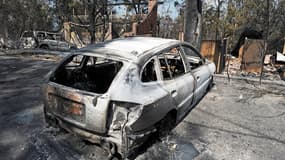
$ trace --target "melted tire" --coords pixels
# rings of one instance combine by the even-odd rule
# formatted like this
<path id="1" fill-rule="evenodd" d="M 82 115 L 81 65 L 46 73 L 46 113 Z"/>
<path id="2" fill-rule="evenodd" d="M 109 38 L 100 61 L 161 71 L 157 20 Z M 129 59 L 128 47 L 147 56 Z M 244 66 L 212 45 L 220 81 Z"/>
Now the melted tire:
<path id="1" fill-rule="evenodd" d="M 157 133 L 159 138 L 162 138 L 168 135 L 175 126 L 176 122 L 176 119 L 170 111 L 159 123 L 157 129 L 158 130 Z"/>

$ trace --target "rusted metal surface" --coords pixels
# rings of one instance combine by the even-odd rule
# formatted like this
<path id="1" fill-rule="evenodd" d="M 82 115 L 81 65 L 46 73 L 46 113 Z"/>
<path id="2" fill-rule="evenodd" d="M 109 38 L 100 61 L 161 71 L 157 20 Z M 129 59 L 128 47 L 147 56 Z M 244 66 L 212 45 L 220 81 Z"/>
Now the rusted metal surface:
<path id="1" fill-rule="evenodd" d="M 204 57 L 214 62 L 216 66 L 216 71 L 217 73 L 221 73 L 225 67 L 225 56 L 227 44 L 227 43 L 226 39 L 221 45 L 220 41 L 212 40 L 203 40 L 201 44 L 201 49 L 200 51 L 203 56 Z"/>
<path id="2" fill-rule="evenodd" d="M 241 70 L 243 70 L 247 72 L 252 72 L 259 73 L 261 72 L 262 64 L 263 57 L 265 44 L 264 40 L 258 40 L 250 39 L 246 39 L 245 42 L 243 49 L 242 56 L 241 66 Z"/>
<path id="3" fill-rule="evenodd" d="M 208 59 L 212 61 L 214 61 L 215 57 L 214 59 L 216 53 L 218 52 L 218 49 L 216 41 L 212 40 L 204 40 L 203 42 L 202 40 L 201 49 L 200 51 L 203 56 Z"/>

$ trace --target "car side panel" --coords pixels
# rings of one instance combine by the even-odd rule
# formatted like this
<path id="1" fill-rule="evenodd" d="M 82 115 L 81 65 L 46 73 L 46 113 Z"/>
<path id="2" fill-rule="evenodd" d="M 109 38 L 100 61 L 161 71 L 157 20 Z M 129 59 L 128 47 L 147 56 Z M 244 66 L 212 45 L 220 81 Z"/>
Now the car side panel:
<path id="1" fill-rule="evenodd" d="M 194 103 L 197 103 L 204 95 L 205 94 L 208 87 L 209 83 L 211 79 L 211 76 L 210 71 L 207 65 L 203 65 L 199 67 L 192 71 L 193 74 L 195 79 L 196 85 L 194 93 Z"/>
<path id="2" fill-rule="evenodd" d="M 120 72 L 123 74 L 119 78 L 114 80 L 113 85 L 109 89 L 111 94 L 110 96 L 112 101 L 115 101 L 133 103 L 143 105 L 143 109 L 141 114 L 133 125 L 133 129 L 136 131 L 142 130 L 149 127 L 153 125 L 163 118 L 167 113 L 173 109 L 176 109 L 176 105 L 173 99 L 170 95 L 168 91 L 164 89 L 164 85 L 161 81 L 146 83 L 141 82 L 139 76 L 139 72 L 138 67 L 134 64 L 125 64 L 125 66 Z"/>
<path id="3" fill-rule="evenodd" d="M 166 114 L 172 110 L 174 108 L 175 104 L 173 100 L 169 94 L 151 104 L 145 105 L 142 112 L 140 117 L 131 125 L 131 128 L 136 132 L 141 131 L 147 129 L 156 124 L 162 119 L 164 118 Z"/>
<path id="4" fill-rule="evenodd" d="M 47 111 L 51 112 L 58 117 L 62 118 L 61 119 L 86 129 L 94 131 L 98 133 L 106 133 L 107 131 L 106 126 L 108 115 L 109 98 L 105 94 L 105 96 L 98 95 L 85 92 L 75 89 L 67 87 L 51 82 L 46 85 L 43 88 L 46 101 L 45 104 Z M 94 99 L 97 101 L 94 107 Z"/>
<path id="5" fill-rule="evenodd" d="M 179 102 L 178 107 L 177 105 L 178 111 L 178 117 L 179 119 L 185 115 L 191 109 L 191 105 L 193 100 L 194 90 L 194 81 L 195 81 L 193 76 L 190 72 L 188 73 L 187 73 L 182 76 L 176 78 L 175 80 L 178 94 L 178 98 L 177 99 Z"/>

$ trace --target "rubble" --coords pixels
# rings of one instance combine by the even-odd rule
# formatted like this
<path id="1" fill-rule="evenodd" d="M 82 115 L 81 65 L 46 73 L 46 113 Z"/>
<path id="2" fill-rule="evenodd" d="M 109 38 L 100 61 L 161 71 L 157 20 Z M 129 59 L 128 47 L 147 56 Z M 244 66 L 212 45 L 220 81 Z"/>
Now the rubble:
<path id="1" fill-rule="evenodd" d="M 222 74 L 225 75 L 229 74 L 229 75 L 233 76 L 237 76 L 254 78 L 258 78 L 260 77 L 260 73 L 258 72 L 252 72 L 242 71 L 241 68 L 241 59 L 233 57 L 228 57 L 229 61 L 228 59 L 226 66 L 228 66 Z M 282 78 L 280 75 L 280 67 L 277 67 L 270 62 L 271 63 L 265 63 L 263 72 L 263 76 L 262 79 L 265 80 L 279 81 L 283 79 Z M 270 56 L 269 57 L 270 59 Z"/>
<path id="2" fill-rule="evenodd" d="M 265 55 L 264 62 L 265 65 L 267 65 L 271 63 L 271 57 L 273 56 L 269 55 Z"/>
<path id="3" fill-rule="evenodd" d="M 243 54 L 238 57 L 241 59 L 241 70 L 248 72 L 256 72 L 261 73 L 262 63 L 262 58 L 264 54 L 264 50 L 265 46 L 266 45 L 264 40 L 250 39 L 245 39 L 245 42 L 243 46 L 242 53 Z"/>
<path id="4" fill-rule="evenodd" d="M 138 155 L 135 160 L 159 159 L 186 160 L 194 159 L 196 160 L 215 159 L 281 159 L 284 157 L 285 141 L 284 133 L 284 86 L 280 85 L 264 84 L 258 88 L 256 86 L 241 80 L 232 80 L 230 84 L 225 78 L 214 78 L 216 84 L 200 103 L 191 112 L 172 132 L 167 138 L 156 142 Z M 43 83 L 43 78 L 56 63 L 51 61 L 36 60 L 27 58 L 0 56 L 0 62 L 2 66 L 0 69 L 1 81 L 0 85 L 1 89 L 0 99 L 1 113 L 0 122 L 1 128 L 0 137 L 0 157 L 4 157 L 4 159 L 41 159 L 60 160 L 65 159 L 72 160 L 76 160 L 80 159 L 84 160 L 105 159 L 108 153 L 98 146 L 87 142 L 71 134 L 65 133 L 61 133 L 59 129 L 46 128 L 43 119 L 43 106 L 40 95 L 37 94 L 40 90 L 39 86 Z M 251 158 L 247 157 L 240 153 L 250 153 Z M 241 94 L 243 103 L 237 102 Z"/>

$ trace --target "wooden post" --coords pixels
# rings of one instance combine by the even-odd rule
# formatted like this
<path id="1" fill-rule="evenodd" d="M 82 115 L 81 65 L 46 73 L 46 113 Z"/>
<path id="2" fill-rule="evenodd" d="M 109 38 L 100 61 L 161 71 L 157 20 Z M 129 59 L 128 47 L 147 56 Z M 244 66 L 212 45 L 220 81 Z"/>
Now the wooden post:
<path id="1" fill-rule="evenodd" d="M 71 27 L 69 22 L 64 22 L 63 26 L 64 28 L 64 37 L 65 41 L 70 42 L 71 40 Z"/>
<path id="2" fill-rule="evenodd" d="M 262 76 L 263 78 L 264 65 L 265 53 L 266 55 L 267 48 L 266 44 L 268 40 L 269 36 L 269 29 L 270 21 L 269 17 L 270 19 L 270 15 L 269 11 L 270 7 L 269 4 L 270 6 L 269 0 L 267 0 L 267 4 L 266 8 L 267 16 L 266 33 L 266 42 L 264 42 L 264 46 L 262 47 L 264 47 L 263 52 L 262 62 L 261 67 L 262 65 L 261 72 L 259 82 L 261 86 Z"/>

